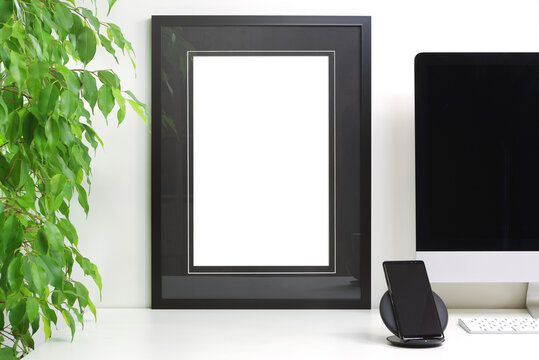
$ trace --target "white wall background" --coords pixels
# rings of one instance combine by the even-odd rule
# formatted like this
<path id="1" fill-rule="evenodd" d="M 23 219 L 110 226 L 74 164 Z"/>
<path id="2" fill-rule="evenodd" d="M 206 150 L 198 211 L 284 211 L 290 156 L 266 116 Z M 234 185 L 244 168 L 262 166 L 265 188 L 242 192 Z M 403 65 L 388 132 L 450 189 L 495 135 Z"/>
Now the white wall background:
<path id="1" fill-rule="evenodd" d="M 135 49 L 137 66 L 136 77 L 127 57 L 118 66 L 110 56 L 100 54 L 91 68 L 113 68 L 119 75 L 125 88 L 131 89 L 143 101 L 149 104 L 151 99 L 151 62 L 150 15 L 372 15 L 372 302 L 375 307 L 386 287 L 381 268 L 382 260 L 411 258 L 415 257 L 413 62 L 415 54 L 424 51 L 478 51 L 517 52 L 539 51 L 539 4 L 537 0 L 505 1 L 453 0 L 449 1 L 421 0 L 256 0 L 119 0 L 107 20 L 119 25 Z M 72 207 L 73 219 L 79 229 L 80 249 L 98 264 L 103 278 L 103 300 L 98 307 L 150 307 L 150 152 L 149 129 L 134 113 L 128 113 L 125 122 L 118 129 L 113 120 L 108 128 L 99 118 L 94 121 L 106 146 L 97 152 L 93 167 L 93 184 L 90 196 L 90 214 L 87 219 L 78 208 Z M 435 284 L 434 288 L 451 307 L 524 307 L 525 284 Z M 106 1 L 98 0 L 101 18 L 106 15 Z M 94 299 L 99 297 L 93 286 Z"/>

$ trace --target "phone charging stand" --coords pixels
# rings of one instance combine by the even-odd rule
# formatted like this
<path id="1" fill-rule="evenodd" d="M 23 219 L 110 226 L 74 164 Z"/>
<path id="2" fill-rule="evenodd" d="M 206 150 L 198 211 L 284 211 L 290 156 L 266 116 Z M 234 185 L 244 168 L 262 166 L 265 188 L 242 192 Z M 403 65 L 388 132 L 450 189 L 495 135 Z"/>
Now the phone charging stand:
<path id="1" fill-rule="evenodd" d="M 382 296 L 379 307 L 381 317 L 386 326 L 394 335 L 387 338 L 390 343 L 396 346 L 418 348 L 433 347 L 440 346 L 443 342 L 443 340 L 437 339 L 423 339 L 403 340 L 398 335 L 398 331 L 392 308 L 390 296 L 388 290 L 383 296 Z M 437 294 L 433 292 L 434 299 L 441 325 L 443 331 L 447 327 L 448 321 L 448 311 L 442 299 Z"/>

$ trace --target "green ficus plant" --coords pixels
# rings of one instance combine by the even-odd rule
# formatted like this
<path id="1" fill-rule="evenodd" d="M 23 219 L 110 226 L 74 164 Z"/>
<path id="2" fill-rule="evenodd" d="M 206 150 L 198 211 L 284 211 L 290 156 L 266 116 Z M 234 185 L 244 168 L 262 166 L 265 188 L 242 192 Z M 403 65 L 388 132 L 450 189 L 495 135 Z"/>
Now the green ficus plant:
<path id="1" fill-rule="evenodd" d="M 134 67 L 132 48 L 117 25 L 100 21 L 96 16 L 96 11 L 79 6 L 72 0 L 0 0 L 0 359 L 13 359 L 22 357 L 34 347 L 33 335 L 42 326 L 47 340 L 51 334 L 51 323 L 56 324 L 60 316 L 64 319 L 74 336 L 77 321 L 83 324 L 84 314 L 88 310 L 95 315 L 96 311 L 86 286 L 72 278 L 73 266 L 80 266 L 85 275 L 91 276 L 101 291 L 101 278 L 96 265 L 78 251 L 78 234 L 70 219 L 70 204 L 77 201 L 88 215 L 87 189 L 90 185 L 91 155 L 102 142 L 92 126 L 93 113 L 99 111 L 107 118 L 114 109 L 118 125 L 125 119 L 127 105 L 146 121 L 146 108 L 131 92 L 122 89 L 117 75 L 110 69 L 92 69 L 88 66 L 101 46 L 117 61 L 117 51 L 129 55 Z M 116 0 L 108 0 L 109 11 Z"/>

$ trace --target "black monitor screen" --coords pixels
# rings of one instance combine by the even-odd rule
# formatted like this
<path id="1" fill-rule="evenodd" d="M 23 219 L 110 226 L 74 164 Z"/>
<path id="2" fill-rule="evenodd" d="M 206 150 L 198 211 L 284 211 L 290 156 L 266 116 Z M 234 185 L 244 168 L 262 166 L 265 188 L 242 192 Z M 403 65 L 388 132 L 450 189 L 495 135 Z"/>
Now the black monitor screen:
<path id="1" fill-rule="evenodd" d="M 417 251 L 503 251 L 516 250 L 539 251 L 539 54 L 463 53 L 422 53 L 417 56 L 415 63 L 416 159 L 416 205 Z"/>

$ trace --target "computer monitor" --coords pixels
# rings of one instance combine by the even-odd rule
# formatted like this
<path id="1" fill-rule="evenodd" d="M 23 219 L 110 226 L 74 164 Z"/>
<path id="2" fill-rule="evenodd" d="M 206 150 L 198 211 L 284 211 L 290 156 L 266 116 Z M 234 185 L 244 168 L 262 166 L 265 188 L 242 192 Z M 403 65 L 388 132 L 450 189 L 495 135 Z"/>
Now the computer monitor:
<path id="1" fill-rule="evenodd" d="M 539 282 L 539 53 L 419 53 L 415 60 L 416 209 L 416 242 L 417 258 L 425 261 L 431 282 Z"/>

